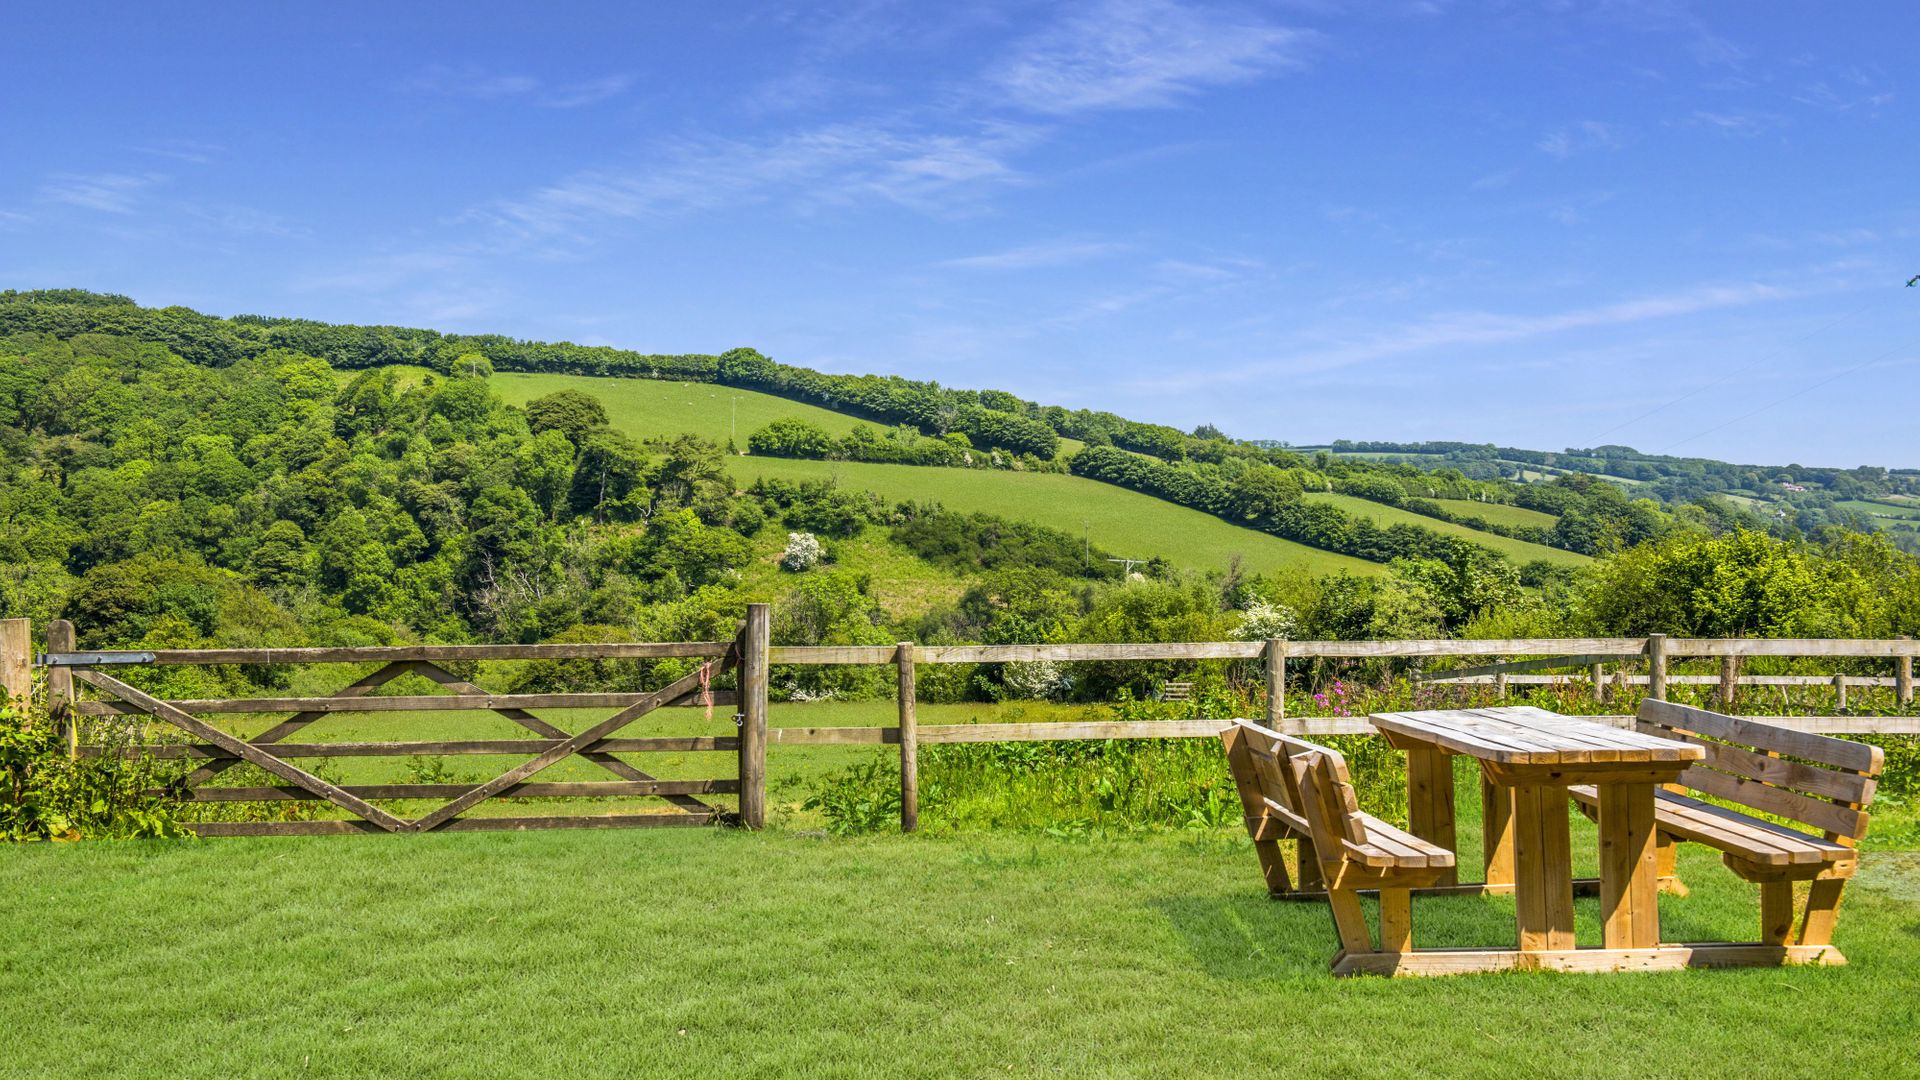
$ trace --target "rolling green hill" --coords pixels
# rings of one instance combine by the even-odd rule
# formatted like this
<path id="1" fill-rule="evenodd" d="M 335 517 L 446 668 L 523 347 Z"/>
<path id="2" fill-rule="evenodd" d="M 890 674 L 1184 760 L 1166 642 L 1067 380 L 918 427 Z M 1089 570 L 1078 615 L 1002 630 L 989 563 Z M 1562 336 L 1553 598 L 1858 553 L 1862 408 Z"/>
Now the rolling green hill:
<path id="1" fill-rule="evenodd" d="M 1332 493 L 1307 493 L 1305 499 L 1333 505 L 1356 517 L 1366 518 L 1383 527 L 1399 524 L 1417 525 L 1442 533 L 1457 536 L 1498 552 L 1519 563 L 1543 559 L 1558 565 L 1583 565 L 1591 561 L 1589 557 L 1572 552 L 1490 534 L 1402 509 L 1351 496 Z"/>
<path id="2" fill-rule="evenodd" d="M 1144 494 L 1069 475 L 738 456 L 730 467 L 743 485 L 761 477 L 794 480 L 837 478 L 845 488 L 871 491 L 891 501 L 938 502 L 951 509 L 1032 520 L 1091 538 L 1095 544 L 1130 558 L 1164 557 L 1179 567 L 1223 570 L 1237 554 L 1248 571 L 1270 572 L 1298 568 L 1314 573 L 1376 574 L 1384 569 L 1378 564 L 1314 548 L 1252 530 Z M 741 446 L 751 432 L 779 417 L 800 417 L 840 435 L 862 422 L 856 417 L 771 395 L 709 384 L 545 374 L 497 373 L 489 381 L 496 394 L 516 405 L 565 388 L 591 393 L 604 403 L 613 426 L 640 438 L 688 431 L 723 443 L 731 436 Z"/>
<path id="3" fill-rule="evenodd" d="M 1484 503 L 1471 500 L 1453 499 L 1437 499 L 1431 500 L 1450 512 L 1461 515 L 1478 517 L 1494 525 L 1521 526 L 1552 528 L 1558 519 L 1552 514 L 1526 508 L 1495 503 Z"/>

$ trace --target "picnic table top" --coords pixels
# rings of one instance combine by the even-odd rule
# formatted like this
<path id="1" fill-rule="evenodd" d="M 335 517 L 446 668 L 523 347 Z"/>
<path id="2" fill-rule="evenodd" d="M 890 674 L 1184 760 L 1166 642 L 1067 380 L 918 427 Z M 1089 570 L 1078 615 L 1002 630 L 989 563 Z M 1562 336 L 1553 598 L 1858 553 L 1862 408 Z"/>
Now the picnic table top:
<path id="1" fill-rule="evenodd" d="M 1591 719 L 1563 715 L 1528 706 L 1496 708 L 1379 713 L 1367 717 L 1376 728 L 1408 740 L 1432 744 L 1448 751 L 1502 765 L 1587 765 L 1681 763 L 1702 760 L 1705 751 L 1700 746 L 1615 727 Z"/>

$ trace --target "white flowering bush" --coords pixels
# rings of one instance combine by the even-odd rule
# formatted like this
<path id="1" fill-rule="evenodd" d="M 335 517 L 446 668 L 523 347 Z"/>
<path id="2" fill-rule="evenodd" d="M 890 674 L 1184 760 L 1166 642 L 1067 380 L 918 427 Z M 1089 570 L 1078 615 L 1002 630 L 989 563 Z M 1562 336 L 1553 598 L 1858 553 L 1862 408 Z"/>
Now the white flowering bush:
<path id="1" fill-rule="evenodd" d="M 812 569 L 820 563 L 823 555 L 822 545 L 815 535 L 805 532 L 790 532 L 786 548 L 780 562 L 781 568 L 793 572 L 802 572 Z"/>
<path id="2" fill-rule="evenodd" d="M 1008 662 L 1004 667 L 1003 679 L 1009 698 L 1023 700 L 1051 700 L 1063 697 L 1070 688 L 1070 677 L 1062 665 L 1051 661 Z"/>
<path id="3" fill-rule="evenodd" d="M 1256 599 L 1241 613 L 1240 621 L 1231 634 L 1236 640 L 1259 641 L 1273 639 L 1291 639 L 1297 631 L 1297 617 L 1291 608 Z"/>

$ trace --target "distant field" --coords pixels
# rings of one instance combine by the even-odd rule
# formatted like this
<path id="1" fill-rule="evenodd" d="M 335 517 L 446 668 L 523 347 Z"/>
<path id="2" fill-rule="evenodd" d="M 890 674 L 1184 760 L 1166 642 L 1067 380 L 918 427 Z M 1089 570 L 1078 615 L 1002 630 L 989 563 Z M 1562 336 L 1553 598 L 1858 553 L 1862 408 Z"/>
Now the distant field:
<path id="1" fill-rule="evenodd" d="M 1568 551 L 1506 538 L 1356 497 L 1330 493 L 1309 493 L 1305 498 L 1334 505 L 1355 516 L 1368 518 L 1383 527 L 1398 524 L 1412 524 L 1445 534 L 1459 537 L 1501 553 L 1520 563 L 1541 559 L 1560 565 L 1583 565 L 1590 561 L 1589 557 Z"/>
<path id="2" fill-rule="evenodd" d="M 992 513 L 1045 524 L 1082 536 L 1122 557 L 1164 557 L 1180 567 L 1223 570 L 1237 553 L 1250 573 L 1298 568 L 1314 573 L 1379 574 L 1382 565 L 1320 550 L 1224 522 L 1212 516 L 1122 488 L 1074 476 L 846 462 L 805 461 L 742 456 L 729 465 L 741 486 L 761 477 L 800 480 L 835 477 L 848 489 L 872 491 L 891 501 L 935 501 L 955 511 Z M 724 443 L 731 435 L 740 447 L 751 432 L 779 417 L 800 417 L 841 435 L 863 422 L 848 415 L 767 394 L 707 384 L 543 374 L 498 373 L 490 381 L 496 393 L 514 405 L 566 388 L 593 394 L 605 404 L 614 427 L 641 437 L 688 432 Z M 1081 444 L 1063 439 L 1063 453 Z"/>
<path id="3" fill-rule="evenodd" d="M 579 390 L 601 399 L 615 427 L 635 436 L 655 436 L 689 432 L 725 445 L 730 438 L 743 450 L 749 435 L 776 419 L 790 417 L 807 420 L 838 436 L 865 422 L 850 415 L 772 395 L 707 383 L 547 374 L 497 373 L 488 382 L 502 399 L 516 406 L 563 389 Z"/>
<path id="4" fill-rule="evenodd" d="M 1438 499 L 1432 500 L 1451 512 L 1467 516 L 1475 516 L 1495 525 L 1525 526 L 1547 528 L 1553 527 L 1559 519 L 1554 515 L 1521 507 L 1457 499 Z"/>
<path id="5" fill-rule="evenodd" d="M 1920 506 L 1895 504 L 1886 502 L 1863 500 L 1839 500 L 1834 504 L 1838 508 L 1866 515 L 1875 520 L 1876 525 L 1883 526 L 1894 523 L 1909 523 L 1920 524 Z"/>
<path id="6" fill-rule="evenodd" d="M 892 501 L 936 501 L 951 509 L 1036 521 L 1078 535 L 1089 535 L 1094 544 L 1126 558 L 1163 557 L 1181 567 L 1223 570 L 1237 553 L 1250 573 L 1299 568 L 1318 574 L 1336 573 L 1371 574 L 1383 572 L 1382 565 L 1328 552 L 1230 524 L 1210 515 L 1126 489 L 1075 476 L 877 464 L 740 457 L 730 465 L 742 483 L 761 477 L 795 480 L 835 478 L 846 488 L 872 491 Z"/>

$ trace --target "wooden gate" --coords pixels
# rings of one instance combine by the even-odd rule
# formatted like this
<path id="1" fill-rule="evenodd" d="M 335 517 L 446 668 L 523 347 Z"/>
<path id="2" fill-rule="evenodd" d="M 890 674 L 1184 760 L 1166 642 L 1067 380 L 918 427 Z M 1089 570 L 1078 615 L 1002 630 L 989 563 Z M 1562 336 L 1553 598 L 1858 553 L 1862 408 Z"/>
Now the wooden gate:
<path id="1" fill-rule="evenodd" d="M 764 605 L 751 605 L 745 626 L 731 642 L 175 650 L 75 652 L 71 623 L 50 625 L 45 664 L 54 707 L 82 716 L 142 715 L 179 729 L 197 741 L 143 747 L 133 752 L 203 761 L 184 778 L 184 798 L 204 802 L 324 801 L 355 816 L 347 819 L 194 823 L 189 827 L 202 836 L 504 830 L 692 825 L 731 820 L 757 829 L 763 824 L 768 616 Z M 370 663 L 382 666 L 327 697 L 161 700 L 102 670 L 129 664 Z M 492 694 L 449 671 L 445 665 L 466 660 L 600 659 L 692 657 L 702 661 L 694 671 L 654 691 L 638 693 Z M 527 729 L 534 738 L 411 742 L 289 742 L 289 737 L 334 714 L 437 710 L 491 711 Z M 293 758 L 533 754 L 485 783 L 335 784 L 296 766 Z M 466 816 L 493 797 L 611 797 L 659 797 L 675 808 L 671 812 L 526 816 Z M 663 706 L 736 706 L 737 735 L 619 738 L 620 731 Z M 734 751 L 739 759 L 734 778 L 660 780 L 615 755 L 667 751 Z M 237 737 L 195 714 L 291 712 L 285 720 L 250 738 Z M 613 708 L 613 714 L 573 734 L 532 714 L 538 708 Z M 538 782 L 535 775 L 575 755 L 617 778 L 603 781 Z M 206 782 L 245 761 L 286 783 L 259 787 L 209 786 Z M 407 673 L 422 675 L 447 692 L 409 696 L 375 694 L 380 687 Z M 411 821 L 375 804 L 373 800 L 446 800 Z M 739 794 L 739 811 L 728 811 L 701 798 L 718 794 Z M 738 691 L 714 690 L 718 676 L 737 671 Z M 100 697 L 80 701 L 74 682 L 99 691 Z M 101 746 L 75 746 L 76 753 L 105 753 Z"/>

